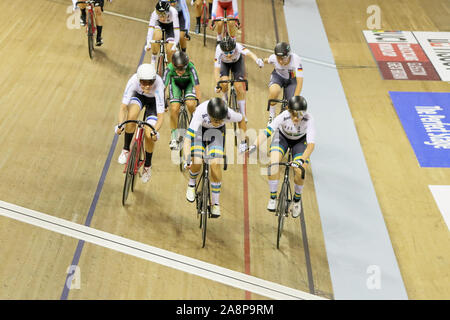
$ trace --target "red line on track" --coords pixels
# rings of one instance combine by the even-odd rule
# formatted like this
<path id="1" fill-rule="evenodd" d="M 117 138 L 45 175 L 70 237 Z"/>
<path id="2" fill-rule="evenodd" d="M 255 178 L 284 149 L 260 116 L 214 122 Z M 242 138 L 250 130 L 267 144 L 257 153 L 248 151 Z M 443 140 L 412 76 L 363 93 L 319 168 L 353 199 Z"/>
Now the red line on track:
<path id="1" fill-rule="evenodd" d="M 245 274 L 251 275 L 250 268 L 250 229 L 249 218 L 248 195 L 248 179 L 247 156 L 246 154 L 243 166 L 243 191 L 244 213 L 244 252 Z M 245 42 L 244 23 L 244 4 L 245 0 L 241 0 L 241 12 L 240 16 L 241 30 L 241 42 L 243 43 Z M 245 300 L 251 300 L 251 292 L 247 291 L 245 293 Z"/>

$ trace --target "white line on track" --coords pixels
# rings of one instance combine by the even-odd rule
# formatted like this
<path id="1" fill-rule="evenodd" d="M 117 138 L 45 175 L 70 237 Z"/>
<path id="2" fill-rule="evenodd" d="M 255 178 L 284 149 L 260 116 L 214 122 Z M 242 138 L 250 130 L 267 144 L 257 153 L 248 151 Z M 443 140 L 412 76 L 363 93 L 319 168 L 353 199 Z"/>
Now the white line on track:
<path id="1" fill-rule="evenodd" d="M 211 280 L 215 281 L 273 299 L 290 300 L 296 299 L 309 300 L 327 300 L 321 297 L 238 272 L 158 248 L 125 238 L 89 227 L 39 212 L 1 201 L 0 202 L 0 215 L 7 217 L 55 232 L 120 252 L 205 278 Z"/>
<path id="2" fill-rule="evenodd" d="M 104 11 L 105 14 L 109 14 L 110 15 L 115 16 L 126 19 L 144 23 L 148 24 L 150 22 L 147 20 L 141 19 L 124 15 L 108 11 Z M 325 62 L 309 58 L 301 56 L 300 56 L 302 60 L 312 63 L 328 67 L 335 68 L 337 68 L 335 64 Z M 273 51 L 273 49 L 263 48 L 255 46 L 248 44 L 242 44 L 246 47 L 270 53 L 274 52 Z M 189 30 L 189 34 L 191 35 L 200 36 L 204 36 L 201 34 L 195 34 L 194 32 L 190 31 Z M 206 37 L 210 39 L 216 39 L 216 37 L 215 36 L 207 35 Z"/>

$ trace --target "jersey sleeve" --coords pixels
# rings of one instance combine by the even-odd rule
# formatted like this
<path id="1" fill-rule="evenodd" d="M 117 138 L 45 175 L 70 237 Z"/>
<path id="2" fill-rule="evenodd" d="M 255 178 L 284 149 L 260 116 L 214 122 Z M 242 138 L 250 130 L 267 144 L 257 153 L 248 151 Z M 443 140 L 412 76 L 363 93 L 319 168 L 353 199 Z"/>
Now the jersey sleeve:
<path id="1" fill-rule="evenodd" d="M 165 90 L 164 84 L 160 76 L 158 75 L 157 74 L 156 81 L 156 87 L 157 85 L 155 92 L 156 108 L 157 114 L 163 113 L 165 112 L 164 93 L 164 88 Z"/>
<path id="2" fill-rule="evenodd" d="M 147 38 L 147 47 L 150 47 L 150 42 L 153 38 L 153 34 L 155 29 L 157 18 L 157 16 L 155 12 L 152 12 L 149 23 Z"/>
<path id="3" fill-rule="evenodd" d="M 195 138 L 195 134 L 197 130 L 198 130 L 202 123 L 202 112 L 200 106 L 198 106 L 194 112 L 188 129 L 186 133 L 186 138 L 193 139 Z"/>
<path id="4" fill-rule="evenodd" d="M 185 21 L 185 26 L 181 26 L 184 27 L 188 32 L 190 29 L 190 16 L 188 8 L 186 2 L 186 0 L 178 0 L 180 1 L 180 5 L 182 9 L 182 11 Z"/>
<path id="5" fill-rule="evenodd" d="M 268 63 L 271 64 L 275 65 L 276 60 L 276 56 L 273 54 L 271 55 L 270 55 L 268 59 Z"/>
<path id="6" fill-rule="evenodd" d="M 213 1 L 211 16 L 213 20 L 216 19 L 216 15 L 218 3 L 218 0 L 213 0 Z"/>
<path id="7" fill-rule="evenodd" d="M 237 0 L 232 0 L 232 6 L 234 14 L 234 18 L 239 19 L 238 5 Z"/>
<path id="8" fill-rule="evenodd" d="M 242 114 L 235 111 L 230 108 L 228 108 L 228 112 L 226 122 L 238 122 L 242 121 L 243 117 L 243 115 Z"/>
<path id="9" fill-rule="evenodd" d="M 173 25 L 175 40 L 174 38 L 175 43 L 174 45 L 178 44 L 178 43 L 180 39 L 180 27 L 179 23 L 178 12 L 175 8 L 171 7 L 170 8 L 171 12 L 172 10 L 173 18 Z"/>
<path id="10" fill-rule="evenodd" d="M 199 79 L 198 74 L 195 67 L 192 63 L 190 63 L 191 73 L 191 81 L 193 82 L 194 86 L 199 85 Z"/>
<path id="11" fill-rule="evenodd" d="M 272 136 L 279 128 L 285 116 L 284 112 L 275 117 L 275 118 L 270 125 L 265 128 L 264 132 L 268 138 L 269 137 Z"/>
<path id="12" fill-rule="evenodd" d="M 314 119 L 310 113 L 308 116 L 306 135 L 306 140 L 308 144 L 311 143 L 315 143 L 315 137 L 316 133 L 315 128 Z"/>
<path id="13" fill-rule="evenodd" d="M 165 87 L 167 87 L 170 81 L 171 76 L 170 73 L 171 69 L 170 71 L 169 65 L 165 68 L 164 74 L 162 79 Z"/>
<path id="14" fill-rule="evenodd" d="M 239 52 L 245 56 L 246 55 L 250 52 L 250 51 L 241 44 L 239 43 L 237 43 L 236 46 L 237 47 Z"/>
<path id="15" fill-rule="evenodd" d="M 220 68 L 221 63 L 221 59 L 220 59 L 222 51 L 221 50 L 219 45 L 217 45 L 215 55 L 214 63 L 214 67 L 219 68 Z"/>
<path id="16" fill-rule="evenodd" d="M 303 70 L 301 58 L 299 56 L 295 55 L 295 63 L 296 77 L 300 78 L 301 76 L 303 79 Z"/>
<path id="17" fill-rule="evenodd" d="M 133 75 L 129 80 L 127 84 L 123 95 L 122 102 L 123 104 L 127 105 L 129 104 L 131 99 L 135 92 L 134 88 L 135 86 L 135 81 L 134 79 L 135 75 Z"/>

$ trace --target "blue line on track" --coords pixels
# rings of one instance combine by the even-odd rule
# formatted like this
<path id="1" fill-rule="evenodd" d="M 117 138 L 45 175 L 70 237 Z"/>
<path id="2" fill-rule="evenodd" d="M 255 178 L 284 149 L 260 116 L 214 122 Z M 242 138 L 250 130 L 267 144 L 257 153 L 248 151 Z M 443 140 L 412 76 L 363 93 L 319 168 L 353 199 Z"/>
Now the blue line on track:
<path id="1" fill-rule="evenodd" d="M 100 179 L 98 183 L 96 191 L 89 210 L 84 226 L 90 226 L 96 206 L 102 190 L 106 177 L 107 173 L 109 169 L 112 157 L 118 141 L 118 135 L 114 135 L 114 137 L 105 163 L 102 172 Z M 75 267 L 78 266 L 82 251 L 85 241 L 81 240 L 78 243 L 78 244 L 72 260 L 71 267 L 67 275 L 62 294 L 60 300 L 67 300 L 68 298 L 71 282 L 73 278 L 75 271 Z M 142 64 L 145 56 L 145 49 L 144 47 L 139 61 L 138 66 Z"/>

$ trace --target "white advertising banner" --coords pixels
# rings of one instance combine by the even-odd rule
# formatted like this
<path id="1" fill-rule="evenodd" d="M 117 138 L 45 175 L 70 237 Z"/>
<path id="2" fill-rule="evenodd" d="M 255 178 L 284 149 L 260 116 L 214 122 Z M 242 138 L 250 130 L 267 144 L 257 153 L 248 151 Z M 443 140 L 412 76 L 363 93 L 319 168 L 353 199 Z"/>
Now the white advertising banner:
<path id="1" fill-rule="evenodd" d="M 450 81 L 450 32 L 414 32 L 414 35 L 424 51 L 433 65 L 436 71 L 439 75 L 442 81 Z"/>

